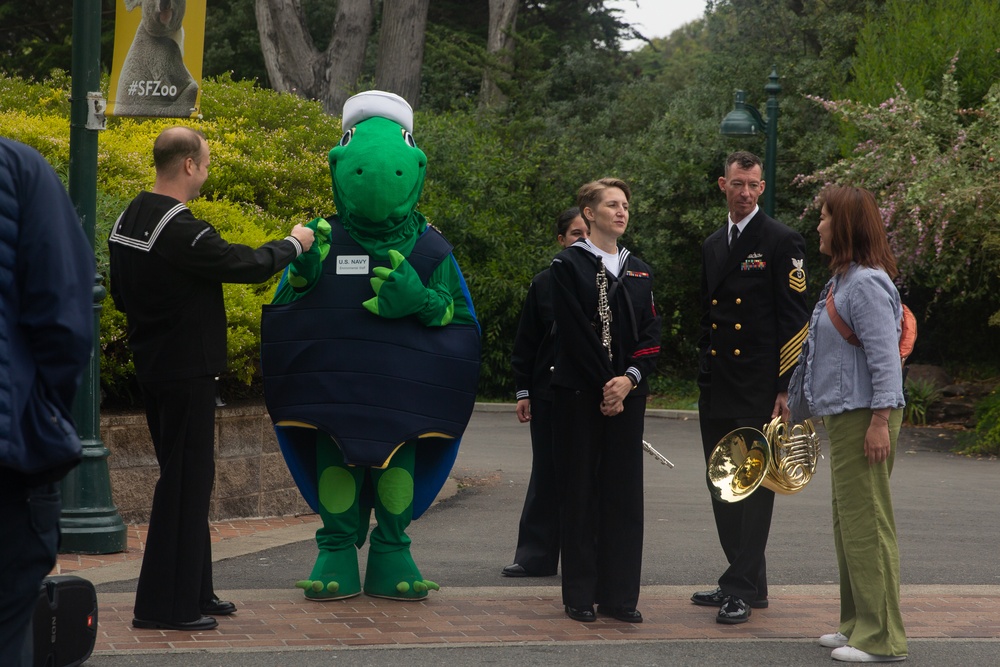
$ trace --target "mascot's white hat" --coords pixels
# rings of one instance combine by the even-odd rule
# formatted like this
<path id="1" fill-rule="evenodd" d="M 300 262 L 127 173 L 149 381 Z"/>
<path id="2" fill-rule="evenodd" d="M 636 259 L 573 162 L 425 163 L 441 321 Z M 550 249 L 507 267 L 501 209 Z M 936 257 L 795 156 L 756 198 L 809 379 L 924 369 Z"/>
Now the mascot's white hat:
<path id="1" fill-rule="evenodd" d="M 393 93 L 375 90 L 371 90 L 354 95 L 345 102 L 342 115 L 342 127 L 346 130 L 371 117 L 382 117 L 396 122 L 409 132 L 413 132 L 413 111 L 410 105 L 401 97 Z"/>

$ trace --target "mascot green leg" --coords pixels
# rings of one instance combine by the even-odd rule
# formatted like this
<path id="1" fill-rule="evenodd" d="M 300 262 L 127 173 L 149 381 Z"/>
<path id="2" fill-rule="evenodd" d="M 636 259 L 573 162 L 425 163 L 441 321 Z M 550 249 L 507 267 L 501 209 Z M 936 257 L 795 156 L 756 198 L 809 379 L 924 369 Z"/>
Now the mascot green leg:
<path id="1" fill-rule="evenodd" d="M 305 590 L 305 598 L 321 601 L 349 598 L 361 593 L 357 545 L 361 515 L 359 508 L 359 496 L 366 469 L 346 465 L 339 447 L 328 435 L 319 433 L 317 437 L 317 469 L 319 473 L 318 487 L 321 519 L 324 525 L 315 533 L 319 553 L 309 579 L 297 582 L 296 586 Z"/>
<path id="2" fill-rule="evenodd" d="M 439 590 L 438 584 L 424 580 L 412 558 L 410 551 L 410 538 L 404 533 L 412 518 L 414 485 L 413 480 L 416 444 L 408 441 L 396 451 L 386 469 L 370 469 L 375 492 L 375 505 L 376 527 L 372 530 L 363 592 L 370 596 L 401 600 L 424 599 L 430 590 Z"/>

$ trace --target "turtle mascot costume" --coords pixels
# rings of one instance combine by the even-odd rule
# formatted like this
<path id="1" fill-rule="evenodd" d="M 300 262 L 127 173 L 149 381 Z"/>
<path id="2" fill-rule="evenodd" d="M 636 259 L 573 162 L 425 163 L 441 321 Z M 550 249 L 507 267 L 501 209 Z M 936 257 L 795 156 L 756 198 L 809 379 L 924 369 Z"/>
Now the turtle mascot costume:
<path id="1" fill-rule="evenodd" d="M 412 558 L 406 529 L 431 503 L 449 474 L 474 406 L 480 359 L 480 331 L 466 283 L 447 241 L 416 209 L 426 174 L 426 157 L 413 140 L 413 110 L 400 96 L 371 90 L 347 99 L 342 116 L 344 135 L 328 154 L 336 216 L 311 220 L 317 241 L 285 271 L 272 303 L 264 307 L 261 329 L 265 400 L 286 462 L 307 503 L 320 515 L 323 524 L 316 534 L 318 556 L 309 578 L 296 583 L 313 600 L 343 599 L 360 594 L 403 600 L 424 598 L 439 586 L 423 577 Z M 358 552 L 368 533 L 373 508 L 375 515 L 362 588 Z"/>

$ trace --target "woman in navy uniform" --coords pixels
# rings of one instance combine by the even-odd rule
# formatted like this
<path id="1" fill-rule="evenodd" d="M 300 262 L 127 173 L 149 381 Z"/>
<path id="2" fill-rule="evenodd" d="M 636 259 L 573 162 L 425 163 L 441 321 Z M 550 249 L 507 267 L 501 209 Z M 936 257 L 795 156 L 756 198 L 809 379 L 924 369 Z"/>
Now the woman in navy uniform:
<path id="1" fill-rule="evenodd" d="M 556 478 L 552 425 L 552 393 L 550 382 L 555 353 L 554 344 L 552 290 L 550 271 L 547 267 L 533 278 L 522 311 L 511 360 L 516 388 L 516 414 L 520 423 L 530 423 L 532 454 L 532 468 L 519 526 L 518 540 L 513 564 L 503 567 L 502 575 L 512 577 L 548 576 L 556 574 L 559 557 L 559 500 Z M 576 206 L 562 212 L 556 219 L 557 242 L 564 249 L 589 235 L 589 228 Z"/>
<path id="2" fill-rule="evenodd" d="M 727 157 L 724 176 L 719 178 L 720 189 L 726 193 L 729 212 L 727 223 L 707 238 L 703 245 L 702 288 L 703 313 L 700 343 L 699 416 L 706 463 L 716 444 L 731 430 L 743 427 L 761 428 L 775 416 L 788 417 L 787 396 L 788 383 L 806 332 L 809 313 L 804 266 L 805 246 L 802 235 L 766 215 L 756 204 L 765 187 L 760 159 L 751 153 L 737 152 Z M 762 487 L 740 503 L 712 502 L 719 538 L 729 565 L 715 590 L 698 592 L 691 597 L 695 604 L 719 607 L 717 622 L 731 624 L 748 621 L 752 608 L 765 608 L 768 604 L 765 554 L 775 493 Z"/>
<path id="3" fill-rule="evenodd" d="M 606 177 L 580 187 L 577 199 L 581 212 L 590 225 L 591 237 L 573 244 L 554 259 L 550 270 L 557 299 L 553 299 L 557 342 L 552 384 L 557 469 L 562 497 L 562 596 L 568 617 L 583 622 L 595 621 L 594 603 L 598 612 L 626 622 L 641 622 L 642 616 L 636 608 L 639 592 L 643 533 L 642 434 L 649 375 L 654 369 L 659 352 L 661 320 L 653 305 L 651 268 L 616 242 L 628 227 L 630 190 L 626 182 Z"/>

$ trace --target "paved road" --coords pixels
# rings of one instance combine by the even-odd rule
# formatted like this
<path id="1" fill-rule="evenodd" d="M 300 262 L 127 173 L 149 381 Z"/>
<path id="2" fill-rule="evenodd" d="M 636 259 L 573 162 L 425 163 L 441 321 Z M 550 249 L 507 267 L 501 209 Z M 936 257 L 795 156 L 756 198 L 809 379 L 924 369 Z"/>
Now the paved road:
<path id="1" fill-rule="evenodd" d="M 950 433 L 934 429 L 904 429 L 893 478 L 893 495 L 900 545 L 903 586 L 995 586 L 1000 604 L 1000 568 L 997 551 L 1000 522 L 996 508 L 999 461 L 966 459 L 946 452 Z M 501 568 L 512 560 L 519 515 L 531 463 L 528 428 L 517 423 L 510 406 L 501 411 L 476 410 L 453 472 L 462 490 L 436 505 L 410 527 L 414 554 L 425 576 L 447 587 L 491 587 L 558 586 L 558 578 L 512 580 L 498 576 Z M 744 665 L 817 665 L 815 643 L 798 640 L 706 642 L 677 641 L 606 644 L 453 648 L 375 649 L 203 656 L 98 656 L 87 663 L 99 666 L 146 665 L 317 665 L 321 664 L 392 665 L 403 659 L 440 664 L 555 664 L 714 665 L 722 661 Z M 645 473 L 646 529 L 643 569 L 643 586 L 711 587 L 725 564 L 717 540 L 704 478 L 704 465 L 696 419 L 649 417 L 645 437 L 677 465 L 671 470 L 649 457 Z M 831 529 L 828 461 L 824 460 L 811 484 L 798 495 L 777 498 L 768 552 L 770 584 L 775 595 L 781 587 L 835 584 L 837 577 Z M 222 590 L 286 589 L 310 572 L 316 547 L 309 538 L 224 560 L 215 565 L 216 588 Z M 909 665 L 996 665 L 1000 629 L 991 641 L 912 641 Z M 134 592 L 135 579 L 100 584 L 100 593 Z"/>

